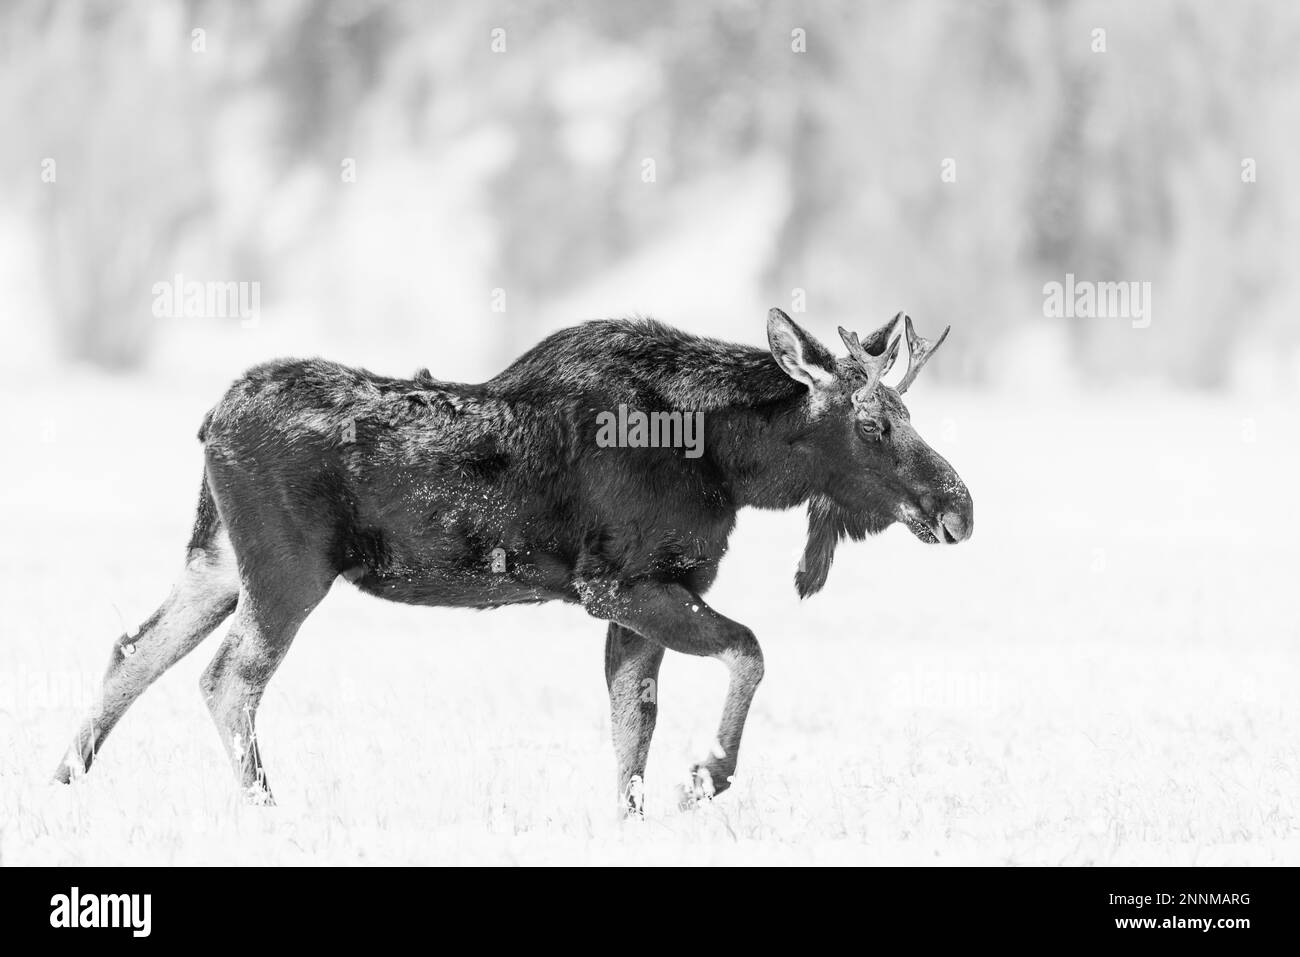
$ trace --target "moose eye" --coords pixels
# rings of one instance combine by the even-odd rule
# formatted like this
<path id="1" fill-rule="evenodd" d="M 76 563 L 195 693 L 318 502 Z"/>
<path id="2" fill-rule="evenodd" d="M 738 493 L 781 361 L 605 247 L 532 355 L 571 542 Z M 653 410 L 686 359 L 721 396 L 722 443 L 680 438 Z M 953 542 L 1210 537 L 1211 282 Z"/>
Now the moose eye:
<path id="1" fill-rule="evenodd" d="M 883 423 L 879 420 L 874 418 L 868 418 L 864 419 L 860 419 L 858 425 L 859 431 L 862 436 L 870 440 L 877 440 L 882 436 L 884 429 Z"/>

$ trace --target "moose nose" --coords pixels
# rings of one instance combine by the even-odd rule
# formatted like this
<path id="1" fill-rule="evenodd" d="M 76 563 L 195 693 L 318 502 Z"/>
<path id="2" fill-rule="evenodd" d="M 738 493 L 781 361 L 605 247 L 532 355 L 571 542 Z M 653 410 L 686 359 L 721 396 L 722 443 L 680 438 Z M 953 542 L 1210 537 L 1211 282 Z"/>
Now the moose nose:
<path id="1" fill-rule="evenodd" d="M 940 524 L 943 530 L 948 537 L 950 543 L 959 543 L 969 538 L 973 529 L 973 524 L 964 513 L 953 511 L 947 511 L 940 517 Z"/>

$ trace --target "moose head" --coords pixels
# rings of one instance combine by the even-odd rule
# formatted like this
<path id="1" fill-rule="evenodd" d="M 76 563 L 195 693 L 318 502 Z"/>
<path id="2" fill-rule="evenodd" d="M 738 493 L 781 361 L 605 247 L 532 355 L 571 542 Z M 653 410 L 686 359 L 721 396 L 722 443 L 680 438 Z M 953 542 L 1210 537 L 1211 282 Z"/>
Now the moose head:
<path id="1" fill-rule="evenodd" d="M 901 521 L 923 542 L 953 544 L 968 540 L 973 530 L 973 504 L 967 488 L 950 464 L 924 441 L 913 426 L 902 397 L 949 332 L 948 328 L 933 342 L 916 334 L 911 318 L 900 313 L 864 339 L 842 328 L 838 329 L 849 355 L 839 359 L 780 310 L 773 308 L 768 315 L 768 337 L 773 357 L 786 374 L 807 387 L 805 415 L 808 425 L 799 439 L 813 457 L 819 486 L 809 502 L 809 539 L 795 580 L 802 597 L 818 591 L 825 582 L 837 543 L 845 536 L 858 540 Z M 881 382 L 897 358 L 905 334 L 909 349 L 908 369 L 895 388 Z"/>

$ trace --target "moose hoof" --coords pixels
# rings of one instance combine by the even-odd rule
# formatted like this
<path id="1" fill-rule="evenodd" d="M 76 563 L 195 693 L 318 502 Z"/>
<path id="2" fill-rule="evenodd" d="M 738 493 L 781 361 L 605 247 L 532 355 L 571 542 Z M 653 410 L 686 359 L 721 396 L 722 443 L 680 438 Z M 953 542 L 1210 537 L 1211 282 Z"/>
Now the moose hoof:
<path id="1" fill-rule="evenodd" d="M 634 775 L 630 780 L 625 793 L 624 816 L 628 818 L 644 819 L 644 783 L 641 775 Z"/>
<path id="2" fill-rule="evenodd" d="M 677 790 L 678 805 L 679 809 L 684 811 L 692 809 L 700 804 L 711 800 L 716 792 L 710 772 L 704 766 L 697 766 L 691 770 L 690 775 L 687 782 L 678 785 Z"/>
<path id="3" fill-rule="evenodd" d="M 86 762 L 74 748 L 68 751 L 66 756 L 55 771 L 52 779 L 53 783 L 69 784 L 85 776 L 88 770 Z"/>
<path id="4" fill-rule="evenodd" d="M 243 792 L 243 803 L 249 806 L 262 807 L 275 807 L 275 802 L 269 789 L 260 784 L 246 786 Z"/>

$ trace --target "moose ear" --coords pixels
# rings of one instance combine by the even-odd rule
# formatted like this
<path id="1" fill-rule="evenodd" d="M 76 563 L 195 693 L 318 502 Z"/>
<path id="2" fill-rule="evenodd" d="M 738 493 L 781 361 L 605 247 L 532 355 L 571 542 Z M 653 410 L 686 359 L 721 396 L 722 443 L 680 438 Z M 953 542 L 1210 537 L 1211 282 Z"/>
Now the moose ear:
<path id="1" fill-rule="evenodd" d="M 772 354 L 777 363 L 788 376 L 804 384 L 811 390 L 824 389 L 835 382 L 835 358 L 824 346 L 812 337 L 779 308 L 773 308 L 769 311 L 767 325 L 768 339 Z"/>

